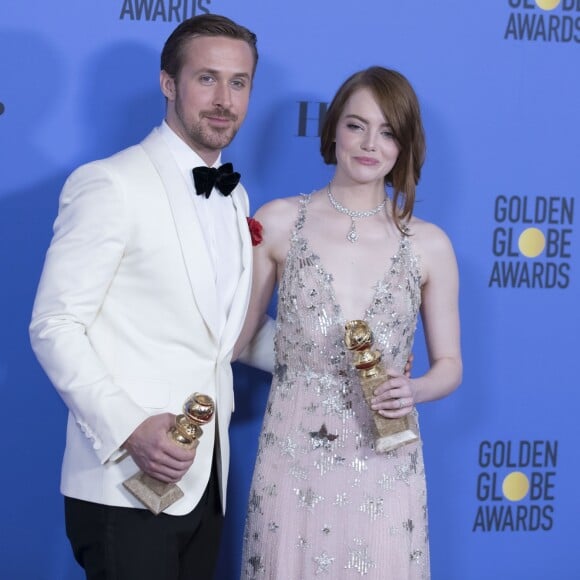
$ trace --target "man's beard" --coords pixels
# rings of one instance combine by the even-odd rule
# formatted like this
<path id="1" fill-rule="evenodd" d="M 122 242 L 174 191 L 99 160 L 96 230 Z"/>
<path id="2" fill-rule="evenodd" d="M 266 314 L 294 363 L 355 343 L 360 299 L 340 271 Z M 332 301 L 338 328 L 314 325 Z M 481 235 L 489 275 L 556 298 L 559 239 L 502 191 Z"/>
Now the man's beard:
<path id="1" fill-rule="evenodd" d="M 197 145 L 206 150 L 219 151 L 229 145 L 239 130 L 239 125 L 235 123 L 239 118 L 225 109 L 210 111 L 204 111 L 200 113 L 198 121 L 187 124 L 182 113 L 182 109 L 179 102 L 176 102 L 176 113 L 187 133 L 187 136 L 191 143 Z M 203 119 L 209 117 L 216 117 L 230 120 L 234 124 L 222 129 L 205 125 Z"/>

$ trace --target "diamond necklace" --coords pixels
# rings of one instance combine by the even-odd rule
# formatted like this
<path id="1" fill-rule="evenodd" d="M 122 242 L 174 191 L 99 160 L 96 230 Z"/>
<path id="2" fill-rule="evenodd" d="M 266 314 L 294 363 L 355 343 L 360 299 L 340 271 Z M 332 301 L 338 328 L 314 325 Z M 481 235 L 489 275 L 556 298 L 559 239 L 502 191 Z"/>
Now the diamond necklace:
<path id="1" fill-rule="evenodd" d="M 374 209 L 363 211 L 355 211 L 347 209 L 336 200 L 332 194 L 329 182 L 327 188 L 327 192 L 330 203 L 337 211 L 351 217 L 351 225 L 346 238 L 349 242 L 354 243 L 360 238 L 356 228 L 355 220 L 362 218 L 374 216 L 382 210 L 385 206 L 387 201 L 387 197 Z"/>

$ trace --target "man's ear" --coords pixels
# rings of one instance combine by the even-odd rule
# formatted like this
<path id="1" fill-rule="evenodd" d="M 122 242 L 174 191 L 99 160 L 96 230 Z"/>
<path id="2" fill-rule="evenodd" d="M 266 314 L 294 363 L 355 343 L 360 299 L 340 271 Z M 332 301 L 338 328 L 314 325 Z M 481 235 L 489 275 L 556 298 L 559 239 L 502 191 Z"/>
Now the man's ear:
<path id="1" fill-rule="evenodd" d="M 161 90 L 165 97 L 169 100 L 173 101 L 175 98 L 176 90 L 175 81 L 174 77 L 171 77 L 165 70 L 161 70 L 160 75 L 160 84 Z"/>

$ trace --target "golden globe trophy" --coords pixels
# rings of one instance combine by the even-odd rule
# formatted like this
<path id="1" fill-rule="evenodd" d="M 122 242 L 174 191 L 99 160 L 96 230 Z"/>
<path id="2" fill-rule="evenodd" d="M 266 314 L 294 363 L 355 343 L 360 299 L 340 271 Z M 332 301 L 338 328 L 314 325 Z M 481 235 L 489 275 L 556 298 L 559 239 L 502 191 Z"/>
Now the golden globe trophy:
<path id="1" fill-rule="evenodd" d="M 358 371 L 365 400 L 369 405 L 376 387 L 385 382 L 389 378 L 381 361 L 381 353 L 377 350 L 372 350 L 373 340 L 372 330 L 364 320 L 353 320 L 347 322 L 345 326 L 345 343 L 347 348 L 353 352 L 354 356 L 353 364 Z M 408 414 L 403 417 L 394 419 L 384 417 L 377 412 L 373 412 L 375 436 L 375 450 L 379 453 L 387 452 L 419 439 L 416 419 L 414 414 Z"/>
<path id="2" fill-rule="evenodd" d="M 175 424 L 168 433 L 175 444 L 187 449 L 194 449 L 199 443 L 199 439 L 203 433 L 201 426 L 211 421 L 214 415 L 215 407 L 213 399 L 205 394 L 195 393 L 185 401 L 183 408 L 183 414 L 178 415 L 175 420 Z M 152 512 L 157 515 L 183 496 L 183 492 L 176 484 L 162 482 L 140 471 L 122 484 Z"/>

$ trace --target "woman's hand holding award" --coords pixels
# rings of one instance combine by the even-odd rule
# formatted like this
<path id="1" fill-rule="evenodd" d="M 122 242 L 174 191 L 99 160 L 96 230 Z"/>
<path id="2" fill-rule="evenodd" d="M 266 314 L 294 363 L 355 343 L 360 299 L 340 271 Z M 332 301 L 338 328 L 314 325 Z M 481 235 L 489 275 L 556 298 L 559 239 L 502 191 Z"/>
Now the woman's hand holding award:
<path id="1" fill-rule="evenodd" d="M 353 364 L 358 370 L 365 399 L 370 406 L 376 387 L 388 380 L 388 376 L 381 361 L 381 353 L 377 350 L 372 350 L 373 340 L 372 330 L 364 320 L 353 320 L 346 323 L 345 330 L 345 343 L 347 348 L 353 352 L 354 356 Z M 391 451 L 401 446 L 419 440 L 416 418 L 412 413 L 399 418 L 387 418 L 373 411 L 375 434 L 375 450 L 379 453 Z"/>

